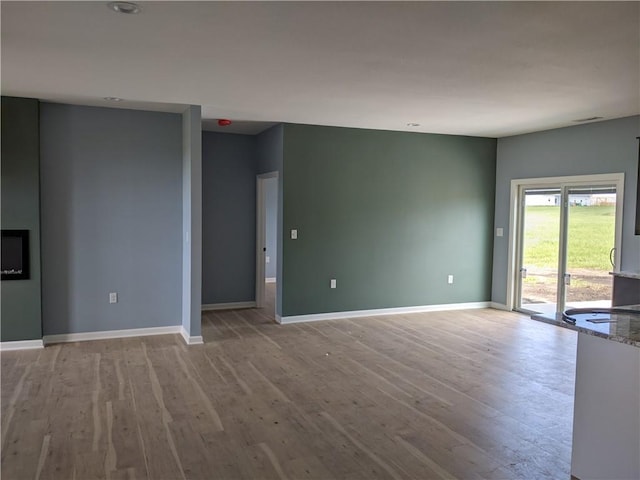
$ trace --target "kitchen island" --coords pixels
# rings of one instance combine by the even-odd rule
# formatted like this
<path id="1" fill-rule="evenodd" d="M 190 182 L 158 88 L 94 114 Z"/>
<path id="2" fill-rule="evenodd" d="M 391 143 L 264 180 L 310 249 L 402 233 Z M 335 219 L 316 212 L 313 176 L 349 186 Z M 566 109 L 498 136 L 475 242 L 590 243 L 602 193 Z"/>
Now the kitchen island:
<path id="1" fill-rule="evenodd" d="M 575 324 L 567 323 L 560 318 L 545 321 L 578 331 L 571 472 L 572 477 L 582 480 L 633 480 L 640 479 L 640 315 L 629 313 L 610 313 L 611 323 L 604 318 L 602 323 L 597 323 L 604 315 L 583 314 L 574 316 Z M 640 304 L 624 308 L 640 311 Z"/>
<path id="2" fill-rule="evenodd" d="M 640 303 L 640 274 L 638 273 L 621 271 L 622 272 L 609 272 L 613 277 L 612 305 L 615 306 L 635 304 Z"/>

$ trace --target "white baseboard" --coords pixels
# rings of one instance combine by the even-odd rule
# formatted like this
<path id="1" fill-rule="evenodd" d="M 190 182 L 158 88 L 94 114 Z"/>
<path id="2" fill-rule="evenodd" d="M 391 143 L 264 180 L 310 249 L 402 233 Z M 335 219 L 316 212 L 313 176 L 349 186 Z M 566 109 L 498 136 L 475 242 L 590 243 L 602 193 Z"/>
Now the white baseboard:
<path id="1" fill-rule="evenodd" d="M 247 302 L 233 302 L 227 303 L 207 304 L 203 304 L 201 308 L 202 312 L 203 311 L 223 310 L 253 308 L 257 306 L 255 301 L 249 301 Z"/>
<path id="2" fill-rule="evenodd" d="M 498 310 L 510 311 L 510 309 L 504 304 L 496 302 L 490 302 L 490 308 Z"/>
<path id="3" fill-rule="evenodd" d="M 0 350 L 4 351 L 37 348 L 42 348 L 46 345 L 59 343 L 63 343 L 120 338 L 174 334 L 180 334 L 188 345 L 204 344 L 202 336 L 190 336 L 183 327 L 179 326 L 173 326 L 142 328 L 119 330 L 74 333 L 50 335 L 44 336 L 42 340 L 36 340 L 9 342 L 0 342 Z"/>
<path id="4" fill-rule="evenodd" d="M 347 311 L 333 312 L 316 314 L 289 316 L 281 317 L 276 315 L 276 319 L 279 323 L 284 324 L 328 320 L 374 316 L 429 312 L 455 310 L 474 309 L 489 308 L 492 302 L 471 302 L 467 303 L 461 303 L 417 306 L 389 308 L 385 308 L 369 310 Z"/>
<path id="5" fill-rule="evenodd" d="M 44 348 L 44 344 L 42 339 L 38 340 L 32 340 L 14 341 L 0 342 L 0 351 L 9 351 L 18 350 L 33 349 Z"/>
<path id="6" fill-rule="evenodd" d="M 181 334 L 187 345 L 193 345 L 202 344 L 204 343 L 203 338 L 202 336 L 190 336 L 188 332 L 182 327 L 180 331 Z"/>
<path id="7" fill-rule="evenodd" d="M 132 337 L 182 333 L 182 326 L 175 326 L 155 327 L 105 331 L 74 333 L 50 335 L 43 336 L 43 340 L 45 345 L 56 343 L 61 343 L 85 341 L 106 339 L 110 339 Z"/>
<path id="8" fill-rule="evenodd" d="M 276 283 L 277 279 L 276 277 L 269 277 L 265 278 L 265 283 Z"/>

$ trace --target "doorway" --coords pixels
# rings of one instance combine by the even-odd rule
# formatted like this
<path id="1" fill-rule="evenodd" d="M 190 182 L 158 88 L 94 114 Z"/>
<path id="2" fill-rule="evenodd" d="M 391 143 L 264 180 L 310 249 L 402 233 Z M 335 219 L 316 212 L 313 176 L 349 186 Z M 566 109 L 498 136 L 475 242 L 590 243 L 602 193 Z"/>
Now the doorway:
<path id="1" fill-rule="evenodd" d="M 513 309 L 527 313 L 554 316 L 568 308 L 601 307 L 610 307 L 612 296 L 612 277 L 608 272 L 615 271 L 619 262 L 623 184 L 623 174 L 517 181 L 515 200 L 516 223 L 515 246 L 516 255 L 513 264 Z"/>
<path id="2" fill-rule="evenodd" d="M 257 175 L 256 191 L 256 308 L 266 308 L 275 313 L 275 300 L 279 286 L 278 271 L 277 225 L 278 221 L 278 171 Z"/>

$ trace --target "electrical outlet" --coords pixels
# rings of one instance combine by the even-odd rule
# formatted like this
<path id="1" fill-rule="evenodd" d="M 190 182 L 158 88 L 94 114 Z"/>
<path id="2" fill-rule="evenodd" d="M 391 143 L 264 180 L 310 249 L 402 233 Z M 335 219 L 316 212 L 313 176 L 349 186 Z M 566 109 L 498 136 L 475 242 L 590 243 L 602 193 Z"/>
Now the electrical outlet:
<path id="1" fill-rule="evenodd" d="M 292 229 L 291 232 L 291 239 L 295 239 L 294 240 L 298 238 L 298 233 L 297 229 Z"/>
<path id="2" fill-rule="evenodd" d="M 336 279 L 331 279 L 330 284 L 330 288 L 333 289 L 337 288 L 337 284 Z"/>
<path id="3" fill-rule="evenodd" d="M 270 258 L 271 257 L 267 256 L 265 258 L 265 263 L 269 264 L 270 262 Z"/>
<path id="4" fill-rule="evenodd" d="M 496 236 L 499 237 L 503 237 L 504 233 L 504 232 L 503 228 L 499 227 L 496 230 Z"/>
<path id="5" fill-rule="evenodd" d="M 109 303 L 112 304 L 117 303 L 118 301 L 118 296 L 116 292 L 113 292 L 109 293 Z"/>
<path id="6" fill-rule="evenodd" d="M 447 280 L 448 284 L 452 284 L 454 283 L 454 279 L 453 275 L 448 275 L 448 279 Z"/>

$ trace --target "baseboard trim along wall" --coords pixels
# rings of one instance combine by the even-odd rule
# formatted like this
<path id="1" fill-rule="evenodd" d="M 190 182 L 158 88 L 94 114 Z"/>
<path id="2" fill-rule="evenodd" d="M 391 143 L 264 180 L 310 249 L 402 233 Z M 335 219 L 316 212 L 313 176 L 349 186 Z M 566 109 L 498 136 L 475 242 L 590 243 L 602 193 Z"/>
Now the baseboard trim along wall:
<path id="1" fill-rule="evenodd" d="M 330 320 L 374 316 L 415 313 L 440 311 L 474 309 L 491 308 L 491 302 L 470 302 L 468 303 L 461 303 L 417 306 L 375 309 L 371 310 L 345 311 L 316 314 L 289 316 L 283 317 L 276 315 L 277 323 L 284 324 Z"/>
<path id="2" fill-rule="evenodd" d="M 0 342 L 0 351 L 9 351 L 18 350 L 33 349 L 44 348 L 43 340 L 24 340 L 22 341 L 14 341 Z"/>
<path id="3" fill-rule="evenodd" d="M 202 311 L 222 310 L 239 309 L 252 308 L 256 307 L 256 301 L 249 301 L 247 302 L 232 302 L 228 303 L 206 304 L 202 304 Z"/>
<path id="4" fill-rule="evenodd" d="M 503 304 L 496 302 L 490 302 L 490 308 L 498 310 L 510 311 L 510 309 L 504 304 Z"/>
<path id="5" fill-rule="evenodd" d="M 132 337 L 182 333 L 182 326 L 177 325 L 175 326 L 155 327 L 105 331 L 47 335 L 43 337 L 45 345 L 56 343 L 63 343 L 84 341 L 121 338 Z"/>
<path id="6" fill-rule="evenodd" d="M 203 338 L 202 336 L 190 336 L 188 332 L 183 328 L 181 328 L 180 332 L 183 338 L 187 345 L 195 345 L 202 344 L 204 343 Z"/>
<path id="7" fill-rule="evenodd" d="M 265 283 L 276 283 L 277 279 L 276 277 L 269 277 L 265 278 Z"/>

